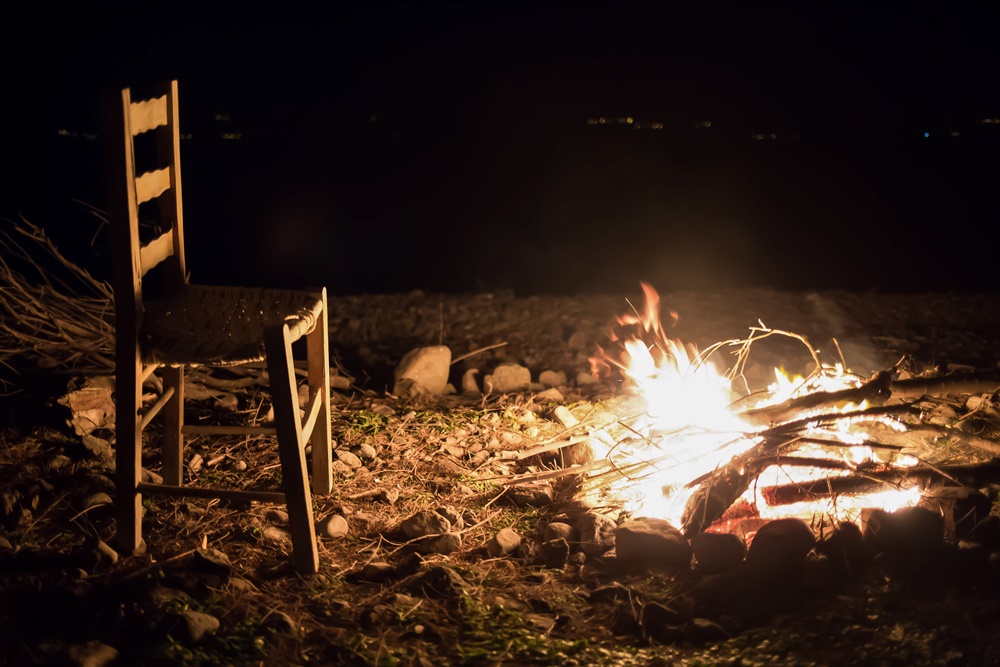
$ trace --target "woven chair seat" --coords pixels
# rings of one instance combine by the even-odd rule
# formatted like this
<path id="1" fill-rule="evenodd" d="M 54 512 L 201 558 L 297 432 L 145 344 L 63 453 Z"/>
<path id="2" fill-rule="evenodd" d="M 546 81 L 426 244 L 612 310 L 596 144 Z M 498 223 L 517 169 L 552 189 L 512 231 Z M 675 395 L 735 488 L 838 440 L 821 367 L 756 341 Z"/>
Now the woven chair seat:
<path id="1" fill-rule="evenodd" d="M 323 311 L 321 295 L 303 291 L 256 288 L 189 285 L 177 295 L 168 298 L 145 301 L 140 338 L 144 361 L 172 366 L 187 365 L 228 366 L 265 360 L 264 329 L 269 326 L 284 323 L 288 324 L 293 342 L 312 331 Z"/>

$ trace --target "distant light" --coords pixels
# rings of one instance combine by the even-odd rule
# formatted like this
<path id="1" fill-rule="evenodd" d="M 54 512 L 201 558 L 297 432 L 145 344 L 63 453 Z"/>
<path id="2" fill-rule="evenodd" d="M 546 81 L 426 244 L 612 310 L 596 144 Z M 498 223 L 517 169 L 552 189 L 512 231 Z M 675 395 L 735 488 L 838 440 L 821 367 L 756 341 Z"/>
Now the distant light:
<path id="1" fill-rule="evenodd" d="M 587 124 L 590 125 L 594 125 L 598 124 L 598 119 L 592 118 L 588 118 L 587 120 Z"/>
<path id="2" fill-rule="evenodd" d="M 770 139 L 774 140 L 777 139 L 777 135 L 776 133 L 772 133 L 771 135 L 770 133 Z"/>
<path id="3" fill-rule="evenodd" d="M 369 122 L 374 123 L 378 122 L 378 116 L 376 115 L 371 115 L 369 118 Z"/>
<path id="4" fill-rule="evenodd" d="M 930 137 L 930 133 L 928 132 L 924 132 L 923 135 L 924 138 L 928 138 Z"/>
<path id="5" fill-rule="evenodd" d="M 663 124 L 660 122 L 654 122 L 651 124 L 651 128 L 654 129 L 658 130 L 663 128 Z"/>
<path id="6" fill-rule="evenodd" d="M 599 125 L 600 124 L 604 124 L 606 123 L 606 119 L 604 117 L 600 117 L 598 120 Z"/>
<path id="7" fill-rule="evenodd" d="M 633 124 L 634 122 L 634 121 L 633 117 L 627 117 L 626 120 L 627 124 Z"/>

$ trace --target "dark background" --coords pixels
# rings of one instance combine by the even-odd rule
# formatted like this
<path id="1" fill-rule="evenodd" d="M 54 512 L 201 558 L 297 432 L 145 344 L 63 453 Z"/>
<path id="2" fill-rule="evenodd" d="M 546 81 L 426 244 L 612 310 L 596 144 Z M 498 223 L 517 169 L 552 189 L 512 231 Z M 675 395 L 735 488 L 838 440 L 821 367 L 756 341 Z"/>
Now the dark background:
<path id="1" fill-rule="evenodd" d="M 621 292 L 646 279 L 659 289 L 753 286 L 899 291 L 996 289 L 1000 167 L 1000 125 L 981 121 L 1000 117 L 996 13 L 981 4 L 703 2 L 645 3 L 367 3 L 314 9 L 287 3 L 265 5 L 172 4 L 160 15 L 147 3 L 97 3 L 86 7 L 7 10 L 0 41 L 4 93 L 2 103 L 4 184 L 0 190 L 0 216 L 25 215 L 98 273 L 107 267 L 107 235 L 74 199 L 104 208 L 98 110 L 101 92 L 164 78 L 180 80 L 183 169 L 189 267 L 196 282 L 301 286 L 324 282 L 333 293 L 514 289 L 518 294 Z"/>

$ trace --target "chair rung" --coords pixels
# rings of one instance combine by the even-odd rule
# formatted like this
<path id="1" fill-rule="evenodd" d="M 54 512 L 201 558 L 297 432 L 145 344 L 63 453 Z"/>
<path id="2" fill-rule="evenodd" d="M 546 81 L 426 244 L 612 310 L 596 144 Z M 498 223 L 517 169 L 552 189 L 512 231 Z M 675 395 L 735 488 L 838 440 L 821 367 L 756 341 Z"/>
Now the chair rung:
<path id="1" fill-rule="evenodd" d="M 316 421 L 322 406 L 321 400 L 322 396 L 322 392 L 316 392 L 313 396 L 307 409 L 306 418 L 301 427 L 303 442 L 308 441 L 316 424 Z"/>
<path id="2" fill-rule="evenodd" d="M 144 367 L 141 374 L 139 378 L 139 383 L 141 384 L 145 382 L 161 365 L 155 363 Z"/>
<path id="3" fill-rule="evenodd" d="M 140 493 L 178 497 L 216 498 L 231 501 L 252 501 L 282 504 L 286 502 L 284 493 L 269 491 L 252 491 L 181 486 L 146 483 L 137 484 L 137 492 Z"/>
<path id="4" fill-rule="evenodd" d="M 141 425 L 141 429 L 144 429 L 166 404 L 168 402 L 175 392 L 175 387 L 168 387 L 157 400 L 142 417 Z"/>
<path id="5" fill-rule="evenodd" d="M 273 427 L 243 426 L 194 425 L 184 425 L 181 433 L 193 435 L 275 435 L 277 430 Z"/>

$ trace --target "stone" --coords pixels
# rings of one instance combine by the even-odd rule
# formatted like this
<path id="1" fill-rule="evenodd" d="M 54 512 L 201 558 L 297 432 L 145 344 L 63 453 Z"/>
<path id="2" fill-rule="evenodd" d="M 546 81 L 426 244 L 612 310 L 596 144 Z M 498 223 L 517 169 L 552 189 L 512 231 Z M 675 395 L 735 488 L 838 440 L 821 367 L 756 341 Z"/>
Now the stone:
<path id="1" fill-rule="evenodd" d="M 331 464 L 331 468 L 333 476 L 347 478 L 353 477 L 355 470 L 340 460 L 333 460 Z"/>
<path id="2" fill-rule="evenodd" d="M 465 371 L 462 377 L 461 382 L 462 393 L 471 396 L 477 396 L 482 394 L 475 377 L 480 373 L 479 369 L 472 368 Z"/>
<path id="3" fill-rule="evenodd" d="M 192 560 L 192 568 L 200 571 L 208 573 L 227 579 L 231 576 L 233 568 L 230 560 L 226 554 L 220 550 L 208 547 L 201 547 L 196 550 Z"/>
<path id="4" fill-rule="evenodd" d="M 565 400 L 565 396 L 557 388 L 548 388 L 550 389 L 545 389 L 535 394 L 535 400 L 540 401 L 561 402 Z"/>
<path id="5" fill-rule="evenodd" d="M 549 541 L 561 538 L 567 541 L 571 541 L 573 537 L 574 529 L 572 525 L 562 522 L 550 522 L 543 530 L 542 535 L 543 541 Z"/>
<path id="6" fill-rule="evenodd" d="M 261 627 L 271 629 L 277 632 L 288 635 L 292 637 L 297 637 L 300 632 L 300 626 L 290 615 L 282 611 L 274 610 L 267 614 L 267 616 L 260 622 Z"/>
<path id="7" fill-rule="evenodd" d="M 563 569 L 567 564 L 570 553 L 570 548 L 566 538 L 559 537 L 543 542 L 541 546 L 541 560 L 545 566 L 554 569 Z"/>
<path id="8" fill-rule="evenodd" d="M 541 372 L 538 379 L 540 384 L 547 388 L 553 388 L 567 385 L 568 381 L 565 371 L 558 371 L 546 370 Z"/>
<path id="9" fill-rule="evenodd" d="M 0 551 L 12 551 L 13 547 L 12 543 L 4 536 L 0 536 Z"/>
<path id="10" fill-rule="evenodd" d="M 407 353 L 396 367 L 394 375 L 395 382 L 393 394 L 397 396 L 410 396 L 424 393 L 434 395 L 444 394 L 450 372 L 451 352 L 447 346 L 439 345 L 414 349 Z"/>
<path id="11" fill-rule="evenodd" d="M 104 667 L 113 663 L 118 658 L 119 652 L 113 647 L 96 640 L 93 640 L 79 644 L 74 644 L 67 649 L 66 656 L 66 663 L 74 667 Z"/>
<path id="12" fill-rule="evenodd" d="M 580 371 L 576 377 L 576 384 L 579 386 L 586 386 L 596 384 L 598 383 L 598 379 L 594 377 L 590 372 Z"/>
<path id="13" fill-rule="evenodd" d="M 553 490 L 551 484 L 544 482 L 533 482 L 509 487 L 507 492 L 504 497 L 511 503 L 519 507 L 542 507 L 550 505 L 553 501 Z"/>
<path id="14" fill-rule="evenodd" d="M 431 510 L 422 510 L 402 521 L 400 528 L 407 538 L 414 539 L 431 535 L 448 533 L 451 529 L 451 525 L 449 521 L 439 513 Z"/>
<path id="15" fill-rule="evenodd" d="M 369 460 L 377 458 L 377 451 L 375 447 L 367 443 L 361 443 L 356 449 L 358 450 L 355 453 L 359 458 Z"/>
<path id="16" fill-rule="evenodd" d="M 422 570 L 426 561 L 421 554 L 413 551 L 402 556 L 398 563 L 394 566 L 394 576 L 401 579 L 412 575 Z"/>
<path id="17" fill-rule="evenodd" d="M 334 453 L 338 460 L 347 466 L 352 469 L 356 469 L 362 467 L 362 461 L 358 456 L 349 451 L 338 449 L 334 451 Z"/>
<path id="18" fill-rule="evenodd" d="M 443 506 L 435 509 L 436 512 L 440 514 L 448 520 L 452 529 L 457 530 L 464 528 L 464 521 L 462 515 L 458 513 L 454 508 Z"/>
<path id="19" fill-rule="evenodd" d="M 187 610 L 178 613 L 169 615 L 167 621 L 170 635 L 183 643 L 199 643 L 203 638 L 219 629 L 220 625 L 220 620 L 209 614 Z"/>
<path id="20" fill-rule="evenodd" d="M 703 532 L 695 535 L 691 538 L 690 542 L 697 571 L 707 574 L 716 574 L 731 570 L 740 564 L 746 555 L 747 549 L 746 543 L 738 535 L 727 533 L 719 533 Z"/>
<path id="21" fill-rule="evenodd" d="M 185 591 L 165 586 L 155 586 L 146 593 L 146 599 L 154 606 L 161 607 L 177 601 L 185 606 L 194 601 Z"/>
<path id="22" fill-rule="evenodd" d="M 333 514 L 326 517 L 316 524 L 316 530 L 317 534 L 329 538 L 341 538 L 347 535 L 349 531 L 349 526 L 346 518 L 338 514 Z"/>
<path id="23" fill-rule="evenodd" d="M 862 531 L 856 524 L 845 522 L 837 526 L 829 535 L 825 535 L 816 545 L 816 551 L 822 554 L 828 558 L 835 572 L 847 577 L 852 577 L 861 574 L 871 562 L 873 557 L 872 551 L 866 543 Z"/>
<path id="24" fill-rule="evenodd" d="M 771 521 L 759 528 L 750 543 L 746 557 L 746 562 L 751 568 L 777 574 L 800 571 L 807 555 L 813 548 L 816 542 L 815 536 L 805 521 L 795 518 L 784 518 Z"/>
<path id="25" fill-rule="evenodd" d="M 717 623 L 708 619 L 702 618 L 694 618 L 683 627 L 688 640 L 693 643 L 700 644 L 723 641 L 731 637 L 730 633 L 723 627 Z"/>
<path id="26" fill-rule="evenodd" d="M 461 549 L 462 543 L 462 538 L 460 533 L 449 532 L 444 534 L 429 536 L 412 545 L 416 552 L 422 554 L 447 554 L 452 553 Z"/>
<path id="27" fill-rule="evenodd" d="M 503 528 L 494 535 L 489 541 L 487 545 L 487 552 L 493 557 L 500 557 L 512 553 L 521 543 L 521 538 L 512 528 Z"/>
<path id="28" fill-rule="evenodd" d="M 424 594 L 429 597 L 440 598 L 458 598 L 470 587 L 461 576 L 452 569 L 444 566 L 435 566 L 416 576 L 410 583 L 410 589 L 415 592 Z"/>
<path id="29" fill-rule="evenodd" d="M 291 536 L 289 532 L 275 526 L 268 525 L 263 528 L 262 535 L 265 540 L 281 542 L 291 542 Z"/>
<path id="30" fill-rule="evenodd" d="M 529 390 L 531 383 L 531 374 L 529 369 L 518 364 L 501 364 L 494 369 L 493 373 L 485 376 L 484 381 L 484 392 L 488 394 L 493 393 L 503 394 Z"/>
<path id="31" fill-rule="evenodd" d="M 943 544 L 944 532 L 944 519 L 940 513 L 921 507 L 906 507 L 891 513 L 881 510 L 862 511 L 863 534 L 866 542 L 875 553 L 887 552 L 898 553 L 920 551 L 929 551 Z"/>
<path id="32" fill-rule="evenodd" d="M 685 616 L 665 605 L 655 601 L 645 604 L 642 608 L 639 620 L 644 637 L 654 640 L 662 644 L 670 645 L 678 643 L 688 638 L 683 628 L 688 620 Z"/>
<path id="33" fill-rule="evenodd" d="M 640 517 L 618 525 L 614 532 L 614 542 L 618 561 L 624 564 L 632 564 L 656 568 L 689 568 L 692 556 L 691 546 L 681 532 L 664 519 L 649 517 Z"/>
<path id="34" fill-rule="evenodd" d="M 376 582 L 381 582 L 386 580 L 393 576 L 394 572 L 394 568 L 390 564 L 383 562 L 373 562 L 365 565 L 361 571 L 361 577 L 367 581 Z"/>
<path id="35" fill-rule="evenodd" d="M 275 508 L 270 508 L 265 513 L 265 519 L 275 523 L 287 523 L 289 519 L 287 511 Z"/>
<path id="36" fill-rule="evenodd" d="M 614 521 L 601 514 L 587 512 L 578 519 L 577 527 L 580 538 L 582 552 L 589 556 L 595 556 L 606 552 L 615 547 L 615 531 L 617 527 Z"/>

